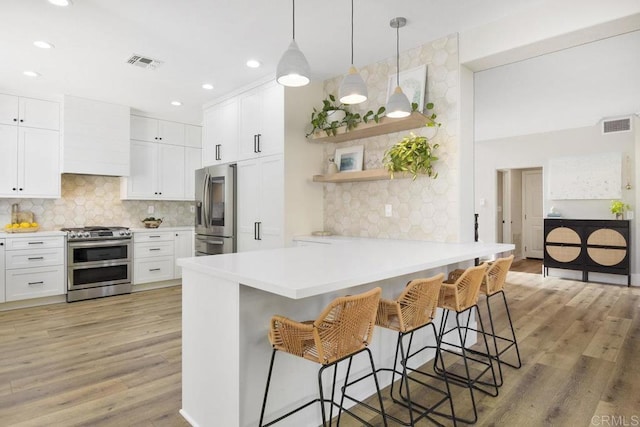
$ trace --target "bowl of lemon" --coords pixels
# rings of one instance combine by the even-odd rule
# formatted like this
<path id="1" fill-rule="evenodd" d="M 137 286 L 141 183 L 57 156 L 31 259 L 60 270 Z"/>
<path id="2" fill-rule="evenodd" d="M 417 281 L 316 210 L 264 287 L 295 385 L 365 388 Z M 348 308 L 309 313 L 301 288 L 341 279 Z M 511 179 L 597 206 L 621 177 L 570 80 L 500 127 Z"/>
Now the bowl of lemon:
<path id="1" fill-rule="evenodd" d="M 22 222 L 16 223 L 6 224 L 4 228 L 5 232 L 10 233 L 18 233 L 35 232 L 39 230 L 39 224 L 36 222 Z"/>

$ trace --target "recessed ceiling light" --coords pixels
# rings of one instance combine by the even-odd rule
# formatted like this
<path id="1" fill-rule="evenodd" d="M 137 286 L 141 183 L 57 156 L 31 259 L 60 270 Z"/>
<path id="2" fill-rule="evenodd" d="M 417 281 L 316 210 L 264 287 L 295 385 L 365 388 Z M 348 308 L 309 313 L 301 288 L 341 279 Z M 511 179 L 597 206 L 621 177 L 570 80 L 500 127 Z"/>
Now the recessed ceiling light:
<path id="1" fill-rule="evenodd" d="M 30 77 L 38 77 L 42 74 L 40 74 L 34 71 L 25 71 L 24 70 L 23 75 Z"/>
<path id="2" fill-rule="evenodd" d="M 259 61 L 255 60 L 248 60 L 246 63 L 247 66 L 251 68 L 256 68 L 260 67 L 261 63 Z"/>
<path id="3" fill-rule="evenodd" d="M 54 48 L 54 45 L 45 41 L 34 41 L 33 43 L 36 47 L 44 49 L 49 49 Z"/>
<path id="4" fill-rule="evenodd" d="M 64 7 L 72 5 L 72 1 L 70 0 L 48 0 L 51 4 Z"/>
<path id="5" fill-rule="evenodd" d="M 211 84 L 207 83 L 202 85 L 202 88 L 206 90 L 213 90 L 214 88 L 215 87 Z"/>
<path id="6" fill-rule="evenodd" d="M 182 104 L 182 102 L 178 101 L 173 101 L 172 100 L 171 105 L 176 106 L 181 106 Z"/>

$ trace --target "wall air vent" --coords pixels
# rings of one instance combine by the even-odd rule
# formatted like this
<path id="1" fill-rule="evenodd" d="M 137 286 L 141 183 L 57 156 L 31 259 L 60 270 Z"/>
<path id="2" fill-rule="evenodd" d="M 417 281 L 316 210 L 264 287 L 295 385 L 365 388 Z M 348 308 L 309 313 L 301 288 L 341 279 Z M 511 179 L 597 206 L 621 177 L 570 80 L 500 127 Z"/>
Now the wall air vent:
<path id="1" fill-rule="evenodd" d="M 607 134 L 621 132 L 626 132 L 631 131 L 631 117 L 624 117 L 626 118 L 606 119 L 602 121 L 602 134 Z"/>
<path id="2" fill-rule="evenodd" d="M 128 63 L 138 67 L 154 70 L 163 64 L 163 61 L 161 61 L 154 59 L 135 54 L 133 54 L 127 61 Z"/>

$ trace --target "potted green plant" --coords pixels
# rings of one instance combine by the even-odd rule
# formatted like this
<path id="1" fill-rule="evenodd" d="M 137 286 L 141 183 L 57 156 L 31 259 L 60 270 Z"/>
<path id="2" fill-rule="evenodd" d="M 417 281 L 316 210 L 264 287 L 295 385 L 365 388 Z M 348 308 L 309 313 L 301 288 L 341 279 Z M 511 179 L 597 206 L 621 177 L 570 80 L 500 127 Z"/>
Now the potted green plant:
<path id="1" fill-rule="evenodd" d="M 618 219 L 623 219 L 624 213 L 627 209 L 630 209 L 630 206 L 619 200 L 612 200 L 611 202 L 610 209 L 612 214 L 615 214 L 617 220 Z"/>
<path id="2" fill-rule="evenodd" d="M 417 135 L 411 132 L 410 135 L 405 137 L 386 151 L 383 160 L 385 167 L 390 173 L 392 179 L 395 172 L 406 172 L 411 174 L 414 181 L 420 173 L 433 178 L 437 178 L 437 172 L 434 172 L 433 165 L 439 158 L 434 155 L 434 151 L 439 148 L 439 144 L 431 144 L 426 136 Z M 428 118 L 427 127 L 439 127 L 440 123 L 436 122 L 436 114 L 432 113 Z M 433 103 L 429 103 L 426 108 L 431 111 L 434 107 Z"/>
<path id="3" fill-rule="evenodd" d="M 335 136 L 339 127 L 346 126 L 348 131 L 355 127 L 361 120 L 360 114 L 351 112 L 346 105 L 336 102 L 335 96 L 331 94 L 327 98 L 322 101 L 323 105 L 321 109 L 314 108 L 311 117 L 311 131 L 305 136 L 309 136 L 319 131 L 324 131 L 327 136 Z"/>

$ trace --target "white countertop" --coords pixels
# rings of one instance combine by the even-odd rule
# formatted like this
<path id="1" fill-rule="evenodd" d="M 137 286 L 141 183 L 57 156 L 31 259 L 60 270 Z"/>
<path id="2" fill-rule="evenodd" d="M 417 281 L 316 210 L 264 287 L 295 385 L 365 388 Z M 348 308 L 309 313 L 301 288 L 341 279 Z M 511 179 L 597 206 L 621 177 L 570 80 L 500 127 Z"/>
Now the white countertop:
<path id="1" fill-rule="evenodd" d="M 67 232 L 57 231 L 38 231 L 34 232 L 14 233 L 8 233 L 4 232 L 0 232 L 0 238 L 33 238 L 53 236 L 65 236 Z"/>
<path id="2" fill-rule="evenodd" d="M 483 243 L 441 243 L 421 241 L 374 239 L 341 238 L 338 244 L 315 245 L 179 259 L 177 264 L 184 268 L 241 283 L 248 286 L 289 298 L 298 299 L 322 294 L 380 280 L 444 266 L 513 250 L 515 246 L 511 244 Z"/>
<path id="3" fill-rule="evenodd" d="M 130 228 L 131 232 L 135 233 L 146 232 L 170 231 L 185 231 L 194 230 L 194 226 L 164 226 L 160 225 L 160 227 L 156 228 L 147 228 L 143 227 L 137 228 Z"/>

